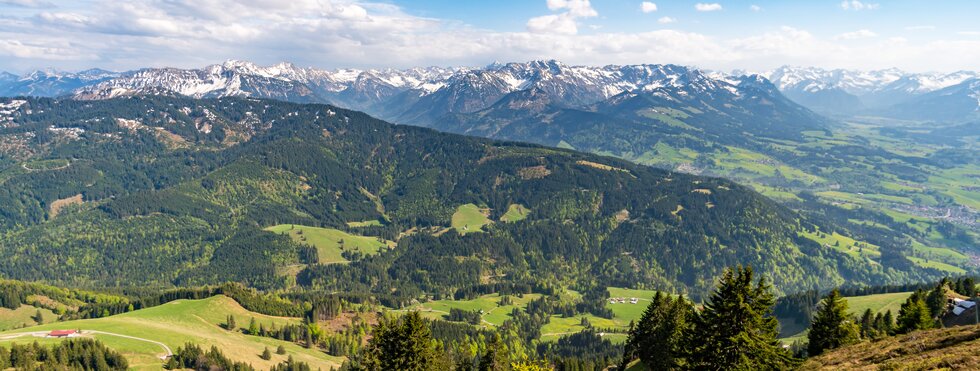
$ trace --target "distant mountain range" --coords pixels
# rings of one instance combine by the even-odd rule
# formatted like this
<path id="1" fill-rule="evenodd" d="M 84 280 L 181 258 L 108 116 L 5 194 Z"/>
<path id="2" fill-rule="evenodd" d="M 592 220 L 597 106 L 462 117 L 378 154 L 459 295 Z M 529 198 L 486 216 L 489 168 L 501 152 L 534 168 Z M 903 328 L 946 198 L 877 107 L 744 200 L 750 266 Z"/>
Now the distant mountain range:
<path id="1" fill-rule="evenodd" d="M 911 120 L 928 120 L 948 122 L 963 121 L 980 116 L 980 73 L 972 71 L 959 71 L 951 73 L 909 73 L 896 69 L 869 71 L 846 70 L 840 69 L 832 70 L 802 67 L 783 67 L 762 74 L 776 84 L 782 92 L 795 101 L 818 112 L 835 116 L 859 114 L 874 115 Z"/>
<path id="2" fill-rule="evenodd" d="M 696 71 L 709 79 L 736 86 L 739 79 L 750 74 L 738 71 L 731 73 L 708 73 L 697 69 L 673 65 L 569 66 L 553 60 L 522 63 L 496 63 L 480 68 L 448 68 L 436 67 L 374 70 L 301 68 L 285 62 L 264 68 L 249 62 L 231 61 L 198 69 L 151 68 L 119 73 L 96 69 L 73 73 L 45 70 L 20 76 L 0 72 L 0 96 L 53 96 L 74 95 L 80 98 L 96 99 L 167 91 L 195 98 L 238 96 L 260 97 L 307 103 L 311 102 L 328 103 L 365 111 L 396 122 L 425 125 L 447 114 L 472 113 L 489 108 L 510 93 L 535 88 L 549 95 L 552 103 L 565 108 L 583 108 L 624 93 L 642 93 L 665 87 L 678 87 L 689 81 L 684 77 Z M 783 67 L 757 74 L 769 80 L 790 99 L 819 113 L 834 116 L 870 115 L 917 121 L 964 122 L 980 116 L 980 73 L 969 71 L 946 73 L 909 73 L 896 69 L 864 71 L 802 67 Z"/>

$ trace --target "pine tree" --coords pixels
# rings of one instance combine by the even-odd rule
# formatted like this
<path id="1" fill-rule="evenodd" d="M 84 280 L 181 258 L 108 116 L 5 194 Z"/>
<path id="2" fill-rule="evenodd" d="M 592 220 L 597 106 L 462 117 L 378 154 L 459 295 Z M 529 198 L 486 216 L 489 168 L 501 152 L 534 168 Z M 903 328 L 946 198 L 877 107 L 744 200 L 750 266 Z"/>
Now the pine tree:
<path id="1" fill-rule="evenodd" d="M 235 317 L 232 315 L 228 315 L 227 319 L 226 320 L 226 329 L 230 331 L 234 331 L 237 327 Z"/>
<path id="2" fill-rule="evenodd" d="M 967 277 L 962 280 L 962 289 L 958 292 L 961 294 L 968 297 L 973 297 L 976 292 L 976 284 L 973 278 Z"/>
<path id="3" fill-rule="evenodd" d="M 933 328 L 934 323 L 930 311 L 924 299 L 925 293 L 921 291 L 917 291 L 911 295 L 901 307 L 897 319 L 897 327 L 896 331 L 903 334 L 918 330 Z"/>
<path id="4" fill-rule="evenodd" d="M 258 335 L 259 331 L 259 328 L 256 320 L 253 316 L 253 318 L 251 318 L 248 330 L 249 335 Z"/>
<path id="5" fill-rule="evenodd" d="M 693 343 L 694 353 L 691 358 L 694 368 L 703 369 L 735 369 L 770 370 L 792 368 L 798 361 L 778 342 L 778 322 L 772 315 L 772 308 L 775 301 L 769 284 L 761 277 L 753 287 L 753 270 L 749 267 L 738 267 L 726 270 L 716 289 L 709 298 L 696 322 Z"/>
<path id="6" fill-rule="evenodd" d="M 883 335 L 890 335 L 894 334 L 895 330 L 895 322 L 894 318 L 890 309 L 885 312 L 882 322 L 882 327 L 879 328 L 879 332 Z"/>
<path id="7" fill-rule="evenodd" d="M 503 343 L 499 333 L 494 333 L 491 341 L 487 346 L 487 350 L 482 356 L 478 367 L 479 371 L 505 371 L 510 370 L 510 366 L 507 349 Z"/>
<path id="8" fill-rule="evenodd" d="M 926 298 L 926 303 L 929 309 L 931 318 L 938 318 L 945 313 L 947 302 L 947 298 L 946 294 L 948 282 L 945 278 L 932 290 L 931 290 Z"/>
<path id="9" fill-rule="evenodd" d="M 397 370 L 420 371 L 440 368 L 441 359 L 436 352 L 432 342 L 430 330 L 417 312 L 412 312 L 397 320 L 382 320 L 374 327 L 373 336 L 357 365 L 353 366 L 354 369 L 377 370 Z"/>
<path id="10" fill-rule="evenodd" d="M 276 353 L 276 354 L 281 355 L 285 355 L 287 351 L 286 350 L 284 346 L 280 344 L 277 348 Z"/>
<path id="11" fill-rule="evenodd" d="M 40 309 L 37 309 L 35 314 L 33 317 L 34 321 L 39 325 L 44 323 L 44 320 L 43 315 Z"/>
<path id="12" fill-rule="evenodd" d="M 874 315 L 869 307 L 862 315 L 860 321 L 860 334 L 863 339 L 874 339 L 878 337 L 878 327 L 881 320 L 881 314 Z"/>
<path id="13" fill-rule="evenodd" d="M 838 290 L 834 289 L 822 301 L 811 322 L 811 326 L 808 336 L 808 346 L 807 351 L 809 356 L 816 356 L 829 349 L 833 349 L 857 342 L 859 338 L 859 330 L 847 313 L 848 304 L 841 296 Z M 867 310 L 866 315 L 870 324 L 871 313 Z"/>
<path id="14" fill-rule="evenodd" d="M 267 347 L 266 346 L 261 355 L 261 358 L 264 360 L 269 360 L 272 358 L 272 354 L 269 348 Z"/>
<path id="15" fill-rule="evenodd" d="M 640 358 L 647 367 L 658 370 L 680 369 L 687 365 L 687 339 L 693 328 L 692 318 L 694 317 L 693 306 L 681 297 L 675 299 L 667 295 L 657 292 L 645 310 L 639 322 L 630 331 L 626 347 L 630 351 L 624 355 L 623 365 L 627 364 L 636 358 Z"/>

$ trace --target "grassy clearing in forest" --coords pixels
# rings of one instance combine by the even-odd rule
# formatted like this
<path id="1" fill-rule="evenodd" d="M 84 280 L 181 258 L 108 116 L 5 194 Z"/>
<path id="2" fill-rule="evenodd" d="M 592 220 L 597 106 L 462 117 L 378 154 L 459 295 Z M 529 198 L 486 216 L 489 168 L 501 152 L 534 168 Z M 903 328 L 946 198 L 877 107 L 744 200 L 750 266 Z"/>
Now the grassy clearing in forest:
<path id="1" fill-rule="evenodd" d="M 395 248 L 395 243 L 391 241 L 381 240 L 377 237 L 363 236 L 354 235 L 340 230 L 289 224 L 284 224 L 266 228 L 265 230 L 279 234 L 286 233 L 297 243 L 314 246 L 317 250 L 320 264 L 343 263 L 348 262 L 341 254 L 345 251 L 359 252 L 367 255 L 373 255 L 390 248 Z"/>
<path id="2" fill-rule="evenodd" d="M 488 210 L 480 208 L 473 204 L 466 204 L 458 207 L 456 212 L 452 215 L 451 222 L 451 227 L 457 230 L 458 233 L 463 234 L 478 232 L 483 232 L 482 227 L 493 222 L 487 216 Z"/>

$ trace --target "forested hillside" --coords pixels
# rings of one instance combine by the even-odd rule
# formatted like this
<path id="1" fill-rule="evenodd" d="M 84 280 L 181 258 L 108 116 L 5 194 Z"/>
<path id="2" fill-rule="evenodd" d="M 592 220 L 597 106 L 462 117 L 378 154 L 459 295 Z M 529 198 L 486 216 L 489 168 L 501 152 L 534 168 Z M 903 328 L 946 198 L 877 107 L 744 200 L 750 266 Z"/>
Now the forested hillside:
<path id="1" fill-rule="evenodd" d="M 772 279 L 777 290 L 787 292 L 836 286 L 846 282 L 875 284 L 924 280 L 940 272 L 912 264 L 902 255 L 901 242 L 885 233 L 876 243 L 878 255 L 850 254 L 815 241 L 816 236 L 839 229 L 823 220 L 806 219 L 747 188 L 725 180 L 674 173 L 591 154 L 440 133 L 424 128 L 392 125 L 360 113 L 323 105 L 306 105 L 251 99 L 198 100 L 158 96 L 92 101 L 36 99 L 5 101 L 0 141 L 0 273 L 7 277 L 87 286 L 194 285 L 235 280 L 261 288 L 304 287 L 376 294 L 391 305 L 427 296 L 464 298 L 494 292 L 547 292 L 561 286 L 585 291 L 610 286 L 653 288 L 688 294 L 698 301 L 725 267 L 747 263 Z M 327 228 L 396 243 L 390 250 L 368 255 L 341 239 L 332 243 L 350 264 L 320 264 L 310 250 L 323 248 L 300 234 L 289 236 L 262 230 L 282 223 Z M 501 218 L 514 208 L 527 211 L 518 218 Z"/>

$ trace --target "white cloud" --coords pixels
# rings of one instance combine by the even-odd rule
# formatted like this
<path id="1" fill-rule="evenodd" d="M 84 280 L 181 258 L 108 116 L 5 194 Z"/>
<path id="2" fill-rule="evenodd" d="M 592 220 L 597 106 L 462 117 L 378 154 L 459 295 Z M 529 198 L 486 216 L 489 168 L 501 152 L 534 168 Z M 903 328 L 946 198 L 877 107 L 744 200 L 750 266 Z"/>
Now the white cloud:
<path id="1" fill-rule="evenodd" d="M 956 33 L 959 35 L 966 36 L 980 36 L 980 31 L 961 31 Z"/>
<path id="2" fill-rule="evenodd" d="M 548 9 L 553 11 L 566 10 L 574 17 L 594 17 L 599 14 L 592 7 L 589 0 L 546 0 Z"/>
<path id="3" fill-rule="evenodd" d="M 750 5 L 749 9 L 754 12 L 759 12 L 763 10 L 762 7 L 761 7 L 758 5 L 752 4 L 754 5 Z"/>
<path id="4" fill-rule="evenodd" d="M 677 20 L 673 18 L 668 16 L 665 16 L 658 19 L 658 23 L 663 24 L 677 23 Z"/>
<path id="5" fill-rule="evenodd" d="M 698 3 L 696 4 L 695 5 L 695 9 L 700 12 L 705 12 L 718 11 L 722 10 L 722 5 L 718 3 Z"/>
<path id="6" fill-rule="evenodd" d="M 847 10 L 861 11 L 862 10 L 874 10 L 879 8 L 881 4 L 875 3 L 868 3 L 862 2 L 858 0 L 843 0 L 840 5 L 842 9 Z"/>
<path id="7" fill-rule="evenodd" d="M 928 25 L 918 25 L 914 26 L 908 26 L 904 28 L 905 30 L 910 31 L 929 30 L 933 30 L 937 27 L 929 25 Z"/>
<path id="8" fill-rule="evenodd" d="M 572 35 L 577 34 L 578 30 L 574 17 L 573 17 L 566 13 L 564 14 L 540 16 L 532 18 L 528 21 L 526 26 L 528 31 L 534 33 L 550 33 Z"/>
<path id="9" fill-rule="evenodd" d="M 414 16 L 389 3 L 362 3 L 351 0 L 210 0 L 133 0 L 125 2 L 92 2 L 90 7 L 65 7 L 54 10 L 18 10 L 21 15 L 7 14 L 0 23 L 0 69 L 12 69 L 16 72 L 45 67 L 79 70 L 92 67 L 123 70 L 145 67 L 198 67 L 228 59 L 241 59 L 269 65 L 285 59 L 302 66 L 333 67 L 408 67 L 422 65 L 481 65 L 493 60 L 512 61 L 554 58 L 573 64 L 673 63 L 721 70 L 736 69 L 762 70 L 788 64 L 838 68 L 872 69 L 893 66 L 909 70 L 980 70 L 980 37 L 950 33 L 948 41 L 875 37 L 855 41 L 813 34 L 801 28 L 783 27 L 739 37 L 667 30 L 648 32 L 614 32 L 614 26 L 579 34 L 580 29 L 592 28 L 584 15 L 596 13 L 586 2 L 554 1 L 548 3 L 554 10 L 529 22 L 528 30 L 500 31 L 481 29 L 455 21 Z M 974 28 L 964 24 L 961 28 L 967 33 Z"/>
<path id="10" fill-rule="evenodd" d="M 589 0 L 547 0 L 546 3 L 549 10 L 556 11 L 560 11 L 565 10 L 562 13 L 535 17 L 528 20 L 526 27 L 528 32 L 546 34 L 550 33 L 557 34 L 573 35 L 578 33 L 577 19 L 583 18 L 595 17 L 599 15 L 591 5 Z"/>
<path id="11" fill-rule="evenodd" d="M 854 40 L 859 39 L 872 38 L 878 36 L 876 33 L 867 29 L 862 29 L 856 31 L 843 33 L 836 36 L 835 39 L 838 40 Z"/>
<path id="12" fill-rule="evenodd" d="M 659 9 L 655 3 L 647 1 L 643 1 L 641 4 L 641 11 L 644 13 L 648 13 L 655 12 Z"/>
<path id="13" fill-rule="evenodd" d="M 21 7 L 32 8 L 51 8 L 56 6 L 52 3 L 44 0 L 0 0 L 0 5 L 9 5 Z"/>

